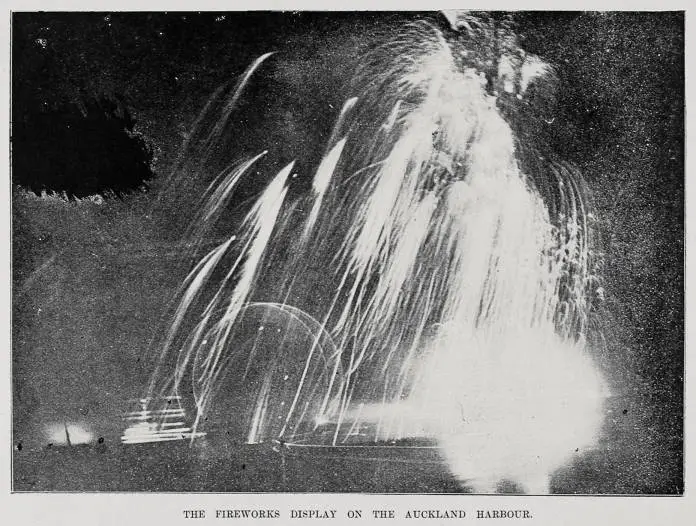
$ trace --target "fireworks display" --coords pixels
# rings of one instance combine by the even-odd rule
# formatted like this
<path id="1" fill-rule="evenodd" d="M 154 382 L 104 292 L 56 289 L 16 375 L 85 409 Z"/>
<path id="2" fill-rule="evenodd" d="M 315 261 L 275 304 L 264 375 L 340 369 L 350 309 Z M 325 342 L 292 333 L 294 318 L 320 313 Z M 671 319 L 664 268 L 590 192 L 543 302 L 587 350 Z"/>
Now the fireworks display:
<path id="1" fill-rule="evenodd" d="M 514 480 L 527 492 L 546 493 L 552 473 L 598 441 L 601 430 L 606 386 L 593 360 L 592 300 L 599 285 L 599 256 L 594 245 L 589 193 L 578 171 L 539 151 L 520 111 L 532 87 L 542 91 L 555 80 L 553 70 L 539 58 L 521 50 L 506 22 L 456 12 L 448 15 L 449 30 L 421 21 L 403 28 L 364 57 L 309 185 L 300 189 L 293 161 L 278 171 L 248 210 L 242 224 L 195 265 L 183 285 L 142 410 L 149 435 L 165 440 L 150 417 L 171 409 L 158 405 L 190 396 L 194 418 L 186 437 L 227 426 L 241 441 L 324 445 L 381 444 L 416 438 L 432 439 L 461 485 L 490 493 L 501 480 Z M 201 240 L 266 152 L 260 152 L 228 167 L 208 189 L 190 236 L 194 243 Z M 215 125 L 195 129 L 189 148 L 205 159 L 222 133 L 250 77 L 270 58 L 270 53 L 257 58 L 233 88 Z M 207 108 L 198 123 L 210 121 Z"/>

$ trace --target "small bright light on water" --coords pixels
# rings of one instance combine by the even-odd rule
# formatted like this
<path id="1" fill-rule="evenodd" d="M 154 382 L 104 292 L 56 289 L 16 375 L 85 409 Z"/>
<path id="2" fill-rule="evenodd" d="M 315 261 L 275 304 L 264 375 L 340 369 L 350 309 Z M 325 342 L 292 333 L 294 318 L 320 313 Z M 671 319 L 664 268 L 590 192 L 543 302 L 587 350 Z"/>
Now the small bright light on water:
<path id="1" fill-rule="evenodd" d="M 47 426 L 46 433 L 48 441 L 53 445 L 72 445 L 87 444 L 94 441 L 94 434 L 80 425 L 74 424 L 57 423 Z"/>

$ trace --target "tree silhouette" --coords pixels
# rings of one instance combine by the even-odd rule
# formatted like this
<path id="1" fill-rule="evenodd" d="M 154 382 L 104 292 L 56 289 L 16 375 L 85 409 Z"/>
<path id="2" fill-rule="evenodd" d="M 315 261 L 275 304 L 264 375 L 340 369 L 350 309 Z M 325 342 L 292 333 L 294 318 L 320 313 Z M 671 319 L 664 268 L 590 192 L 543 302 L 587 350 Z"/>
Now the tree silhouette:
<path id="1" fill-rule="evenodd" d="M 134 121 L 125 107 L 120 101 L 105 97 L 98 99 L 89 99 L 81 103 L 66 104 L 53 109 L 43 109 L 27 111 L 12 123 L 12 178 L 14 183 L 37 193 L 50 192 L 64 193 L 70 198 L 78 198 L 96 194 L 121 196 L 137 189 L 146 188 L 148 181 L 154 176 L 150 168 L 152 155 L 143 139 L 134 132 Z"/>

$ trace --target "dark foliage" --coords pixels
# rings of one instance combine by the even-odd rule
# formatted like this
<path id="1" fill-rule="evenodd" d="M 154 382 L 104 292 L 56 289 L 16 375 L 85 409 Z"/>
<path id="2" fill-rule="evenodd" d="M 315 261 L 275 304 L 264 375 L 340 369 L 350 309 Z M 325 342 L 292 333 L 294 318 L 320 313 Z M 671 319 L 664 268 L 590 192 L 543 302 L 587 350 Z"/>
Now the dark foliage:
<path id="1" fill-rule="evenodd" d="M 152 156 L 143 139 L 133 133 L 135 123 L 122 103 L 107 98 L 89 100 L 83 104 L 66 105 L 50 110 L 26 112 L 13 122 L 12 149 L 12 173 L 13 183 L 38 193 L 42 191 L 64 193 L 73 199 L 96 194 L 121 196 L 132 191 L 147 187 L 147 183 L 153 176 L 150 167 Z"/>

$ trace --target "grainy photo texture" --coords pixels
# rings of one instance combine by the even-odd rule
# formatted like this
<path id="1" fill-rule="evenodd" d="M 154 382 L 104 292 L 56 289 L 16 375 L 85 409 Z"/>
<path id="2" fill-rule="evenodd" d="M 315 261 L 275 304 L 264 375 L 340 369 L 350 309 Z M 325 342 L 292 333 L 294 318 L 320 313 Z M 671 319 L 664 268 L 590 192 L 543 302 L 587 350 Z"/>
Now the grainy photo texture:
<path id="1" fill-rule="evenodd" d="M 372 12 L 15 12 L 12 16 L 12 272 L 13 490 L 22 492 L 57 491 L 666 494 L 683 493 L 684 17 L 681 12 L 447 12 Z"/>

